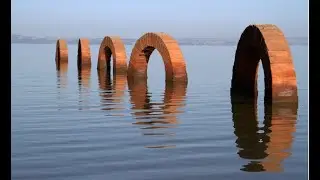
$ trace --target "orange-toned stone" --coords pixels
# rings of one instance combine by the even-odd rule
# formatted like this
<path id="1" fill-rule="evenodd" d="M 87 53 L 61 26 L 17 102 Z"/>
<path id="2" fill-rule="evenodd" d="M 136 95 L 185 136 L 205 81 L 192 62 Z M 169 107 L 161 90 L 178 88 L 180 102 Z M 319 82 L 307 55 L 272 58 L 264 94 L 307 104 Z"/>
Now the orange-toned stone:
<path id="1" fill-rule="evenodd" d="M 110 71 L 110 67 L 111 55 L 113 58 L 113 74 L 117 74 L 122 73 L 120 74 L 126 73 L 127 69 L 127 60 L 125 47 L 123 42 L 120 37 L 116 36 L 106 36 L 101 43 L 99 51 L 97 68 L 98 70 L 102 70 L 107 69 L 107 71 Z"/>
<path id="2" fill-rule="evenodd" d="M 145 34 L 137 40 L 131 54 L 129 65 L 127 74 L 129 78 L 147 79 L 147 65 L 151 54 L 156 48 L 162 57 L 165 66 L 166 76 L 166 81 L 187 81 L 188 80 L 187 76 L 186 65 L 184 58 L 177 41 L 167 34 L 162 32 L 160 33 L 147 33 Z"/>
<path id="3" fill-rule="evenodd" d="M 265 100 L 275 102 L 294 102 L 298 101 L 296 75 L 292 58 L 289 45 L 285 37 L 281 31 L 277 26 L 269 24 L 262 25 L 251 25 L 246 28 L 242 34 L 238 43 L 236 52 L 232 78 L 231 93 L 233 93 L 247 97 L 255 98 L 257 95 L 257 72 L 259 62 L 261 58 L 264 71 L 265 83 Z"/>
<path id="4" fill-rule="evenodd" d="M 289 103 L 285 102 L 269 103 L 265 104 L 263 127 L 259 128 L 258 123 L 257 103 L 257 99 L 252 100 L 244 99 L 241 100 L 235 96 L 231 96 L 232 108 L 234 127 L 234 133 L 237 137 L 236 143 L 239 150 L 237 154 L 242 158 L 247 159 L 257 159 L 256 163 L 250 163 L 242 166 L 241 170 L 246 171 L 258 171 L 277 172 L 284 171 L 283 166 L 283 161 L 290 156 L 290 149 L 292 146 L 296 129 L 298 103 Z"/>
<path id="5" fill-rule="evenodd" d="M 150 94 L 148 93 L 147 80 L 145 79 L 138 79 L 128 78 L 128 89 L 129 87 L 130 100 L 132 104 L 132 108 L 138 122 L 136 124 L 150 123 L 171 124 L 177 124 L 178 122 L 177 118 L 177 114 L 179 114 L 179 109 L 185 105 L 184 101 L 185 99 L 187 86 L 187 82 L 183 81 L 167 81 L 164 92 L 164 98 L 162 103 L 156 103 L 162 109 L 153 108 L 154 104 L 150 104 Z M 152 118 L 152 114 L 155 114 L 157 111 L 157 114 L 161 113 L 162 116 L 158 118 L 160 120 L 157 120 L 146 122 L 142 120 L 147 120 Z"/>
<path id="6" fill-rule="evenodd" d="M 78 69 L 80 69 L 84 67 L 88 68 L 91 67 L 91 59 L 90 44 L 89 40 L 84 38 L 80 38 L 78 42 L 78 50 L 77 61 Z"/>
<path id="7" fill-rule="evenodd" d="M 59 71 L 60 65 L 62 63 L 67 64 L 68 62 L 68 50 L 67 43 L 66 41 L 62 39 L 58 39 L 56 45 L 56 54 L 55 56 L 56 66 Z"/>

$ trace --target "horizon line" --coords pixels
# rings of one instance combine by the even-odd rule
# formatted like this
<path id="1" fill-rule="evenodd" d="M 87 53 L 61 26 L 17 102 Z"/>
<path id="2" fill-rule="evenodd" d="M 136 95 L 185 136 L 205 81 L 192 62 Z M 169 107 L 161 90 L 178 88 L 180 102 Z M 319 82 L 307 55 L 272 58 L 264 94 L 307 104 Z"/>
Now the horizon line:
<path id="1" fill-rule="evenodd" d="M 41 36 L 43 37 L 38 36 L 26 35 L 16 33 L 12 33 L 11 36 L 15 35 L 28 37 L 41 38 L 57 38 L 57 39 L 62 37 L 63 38 L 73 39 L 84 38 L 82 37 L 74 37 L 52 36 Z M 192 36 L 188 37 L 173 37 L 176 39 L 186 39 L 190 38 L 207 39 L 213 38 L 218 39 L 228 39 L 226 38 L 235 39 L 239 39 L 239 37 L 199 37 Z M 310 38 L 307 36 L 284 36 L 287 38 Z M 88 38 L 93 39 L 104 38 L 105 36 L 101 37 L 85 37 Z M 122 39 L 138 39 L 139 37 L 138 38 L 128 37 L 122 37 Z"/>

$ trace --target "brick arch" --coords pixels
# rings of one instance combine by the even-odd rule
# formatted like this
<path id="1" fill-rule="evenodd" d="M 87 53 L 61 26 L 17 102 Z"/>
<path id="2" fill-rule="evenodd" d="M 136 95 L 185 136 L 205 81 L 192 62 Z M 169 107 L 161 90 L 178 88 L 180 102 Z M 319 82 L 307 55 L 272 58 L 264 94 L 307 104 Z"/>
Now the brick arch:
<path id="1" fill-rule="evenodd" d="M 242 34 L 238 43 L 234 62 L 231 86 L 231 93 L 240 95 L 246 97 L 251 97 L 255 98 L 257 95 L 257 78 L 259 61 L 261 60 L 264 71 L 265 95 L 265 101 L 297 101 L 297 86 L 296 75 L 290 49 L 287 41 L 280 29 L 277 26 L 269 24 L 262 25 L 249 25 Z"/>
<path id="2" fill-rule="evenodd" d="M 127 59 L 125 47 L 123 42 L 120 37 L 116 36 L 106 36 L 101 43 L 99 50 L 98 60 L 97 69 L 99 70 L 103 70 L 107 67 L 107 71 L 110 71 L 110 66 L 111 56 L 113 56 L 113 70 L 114 74 L 117 73 L 125 73 L 127 70 Z"/>
<path id="3" fill-rule="evenodd" d="M 56 66 L 59 71 L 60 65 L 60 64 L 64 64 L 68 63 L 68 50 L 67 43 L 66 41 L 62 39 L 58 39 L 56 43 L 56 52 L 55 56 Z"/>
<path id="4" fill-rule="evenodd" d="M 165 33 L 146 33 L 141 37 L 137 40 L 132 51 L 129 64 L 128 71 L 128 78 L 140 78 L 147 79 L 147 67 L 151 53 L 156 49 L 157 49 L 162 57 L 165 66 L 166 76 L 166 81 L 187 81 L 187 75 L 186 64 L 183 55 L 177 42 L 174 38 Z"/>
<path id="5" fill-rule="evenodd" d="M 78 50 L 77 61 L 78 69 L 80 69 L 84 67 L 88 68 L 90 67 L 91 69 L 91 59 L 90 44 L 89 40 L 85 38 L 80 38 L 78 42 Z"/>

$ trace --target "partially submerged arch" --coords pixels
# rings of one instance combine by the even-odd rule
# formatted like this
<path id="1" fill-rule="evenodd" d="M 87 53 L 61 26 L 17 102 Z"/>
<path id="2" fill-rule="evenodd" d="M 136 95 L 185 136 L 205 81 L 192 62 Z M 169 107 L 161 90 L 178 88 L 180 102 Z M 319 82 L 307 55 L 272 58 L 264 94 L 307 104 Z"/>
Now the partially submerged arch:
<path id="1" fill-rule="evenodd" d="M 137 40 L 131 54 L 128 70 L 128 78 L 138 78 L 147 79 L 147 67 L 150 56 L 154 49 L 157 49 L 161 55 L 165 66 L 166 76 L 166 81 L 187 81 L 187 77 L 186 64 L 183 55 L 177 42 L 174 38 L 165 33 L 147 33 L 145 34 Z"/>
<path id="2" fill-rule="evenodd" d="M 59 71 L 60 67 L 60 64 L 67 64 L 68 62 L 68 50 L 67 43 L 66 41 L 62 39 L 58 39 L 56 43 L 56 52 L 55 56 L 56 66 Z"/>
<path id="3" fill-rule="evenodd" d="M 119 36 L 106 36 L 101 43 L 99 51 L 97 68 L 98 70 L 102 70 L 107 69 L 108 73 L 110 70 L 110 65 L 111 57 L 113 57 L 113 72 L 114 74 L 119 73 L 125 73 L 127 70 L 127 63 L 126 61 L 127 59 L 125 47 L 123 42 Z"/>
<path id="4" fill-rule="evenodd" d="M 90 44 L 89 40 L 85 38 L 80 38 L 78 42 L 78 50 L 77 61 L 78 69 L 80 69 L 84 67 L 88 68 L 90 67 L 91 69 L 91 59 Z"/>
<path id="5" fill-rule="evenodd" d="M 282 102 L 284 101 L 288 102 L 297 101 L 297 86 L 296 75 L 290 49 L 287 41 L 280 29 L 277 26 L 269 24 L 265 24 L 261 25 L 249 25 L 242 34 L 238 43 L 234 61 L 231 90 L 231 93 L 247 97 L 255 98 L 257 95 L 257 75 L 259 62 L 261 58 L 264 71 L 265 85 L 265 101 L 278 101 Z"/>

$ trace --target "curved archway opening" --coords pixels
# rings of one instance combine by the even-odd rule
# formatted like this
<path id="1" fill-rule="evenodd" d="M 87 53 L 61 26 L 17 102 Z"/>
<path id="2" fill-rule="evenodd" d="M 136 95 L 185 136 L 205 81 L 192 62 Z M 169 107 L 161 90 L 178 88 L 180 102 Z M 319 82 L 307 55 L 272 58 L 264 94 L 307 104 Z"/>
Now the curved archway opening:
<path id="1" fill-rule="evenodd" d="M 78 69 L 81 69 L 82 64 L 81 57 L 82 57 L 81 44 L 80 39 L 78 43 L 77 58 L 77 63 Z"/>
<path id="2" fill-rule="evenodd" d="M 264 115 L 264 107 L 265 89 L 264 72 L 263 66 L 262 64 L 262 60 L 260 60 L 258 64 L 257 71 L 257 97 L 257 109 L 258 125 L 259 129 L 263 129 L 261 128 L 265 125 L 263 123 Z M 259 130 L 261 134 L 262 132 L 263 134 L 262 130 Z"/>
<path id="3" fill-rule="evenodd" d="M 165 66 L 162 60 L 162 57 L 160 53 L 157 49 L 154 49 L 148 58 L 147 69 L 147 77 L 148 88 L 150 91 L 155 93 L 158 94 L 162 93 L 162 91 L 165 87 L 165 83 L 161 83 L 165 81 Z M 159 96 L 154 96 L 152 97 L 156 97 L 157 101 L 161 99 L 157 99 L 161 97 Z"/>
<path id="4" fill-rule="evenodd" d="M 114 62 L 113 64 L 114 58 L 112 52 L 112 51 L 109 47 L 105 47 L 104 50 L 104 56 L 105 56 L 104 58 L 106 59 L 106 63 L 104 69 L 106 72 L 108 77 L 112 79 L 110 80 L 112 80 L 114 70 L 112 69 L 116 68 L 114 66 Z"/>

